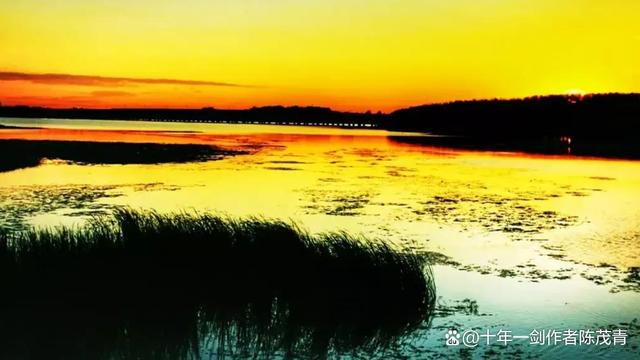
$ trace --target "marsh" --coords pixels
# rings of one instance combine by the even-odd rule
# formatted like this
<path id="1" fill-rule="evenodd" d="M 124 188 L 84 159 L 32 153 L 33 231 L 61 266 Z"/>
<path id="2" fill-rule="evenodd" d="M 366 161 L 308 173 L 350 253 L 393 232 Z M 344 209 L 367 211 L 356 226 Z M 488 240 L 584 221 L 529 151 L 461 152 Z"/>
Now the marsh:
<path id="1" fill-rule="evenodd" d="M 448 148 L 445 144 L 429 145 L 427 141 L 406 141 L 406 137 L 425 135 L 369 130 L 346 130 L 329 128 L 268 126 L 28 119 L 0 119 L 2 124 L 46 129 L 3 129 L 0 138 L 18 140 L 103 141 L 117 131 L 127 142 L 177 144 L 204 144 L 228 151 L 243 151 L 247 153 L 213 160 L 117 164 L 48 159 L 35 166 L 0 173 L 0 220 L 13 231 L 64 224 L 71 227 L 85 223 L 95 214 L 109 214 L 123 206 L 166 213 L 183 210 L 242 217 L 260 216 L 296 221 L 313 234 L 343 230 L 372 239 L 381 239 L 394 249 L 418 254 L 432 265 L 437 297 L 433 320 L 415 329 L 395 354 L 415 359 L 471 352 L 474 358 L 493 354 L 550 358 L 607 354 L 630 359 L 637 353 L 640 288 L 637 275 L 640 256 L 640 213 L 634 200 L 640 198 L 640 161 L 578 157 L 570 155 L 537 155 L 504 151 L 479 151 Z M 491 330 L 509 329 L 516 335 L 528 335 L 533 329 L 629 329 L 628 345 L 612 347 L 531 346 L 526 340 L 504 346 L 496 344 L 467 350 L 445 346 L 444 335 L 449 328 Z"/>
<path id="2" fill-rule="evenodd" d="M 0 231 L 0 272 L 4 293 L 0 305 L 0 333 L 7 344 L 0 352 L 5 358 L 28 358 L 45 353 L 47 358 L 199 358 L 208 352 L 217 358 L 245 356 L 296 358 L 300 356 L 324 358 L 330 355 L 357 353 L 370 354 L 385 353 L 403 338 L 431 320 L 436 296 L 432 277 L 425 259 L 414 253 L 399 251 L 380 241 L 355 237 L 343 232 L 310 235 L 294 223 L 256 218 L 243 219 L 192 213 L 160 214 L 156 212 L 118 208 L 109 216 L 92 217 L 84 226 L 20 231 Z M 161 337 L 157 343 L 144 340 Z M 51 348 L 57 342 L 66 345 Z"/>

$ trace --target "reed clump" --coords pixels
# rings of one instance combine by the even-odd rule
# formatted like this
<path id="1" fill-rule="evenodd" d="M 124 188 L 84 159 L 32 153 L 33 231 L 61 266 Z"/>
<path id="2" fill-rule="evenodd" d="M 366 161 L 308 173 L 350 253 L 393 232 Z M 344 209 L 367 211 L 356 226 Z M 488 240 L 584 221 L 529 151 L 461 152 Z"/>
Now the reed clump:
<path id="1" fill-rule="evenodd" d="M 292 356 L 315 354 L 321 357 L 328 354 L 385 347 L 429 321 L 435 304 L 435 290 L 431 273 L 420 257 L 412 253 L 399 251 L 380 241 L 372 241 L 343 232 L 312 235 L 292 223 L 255 217 L 242 219 L 206 214 L 182 213 L 165 214 L 121 208 L 111 215 L 93 218 L 83 226 L 34 229 L 18 232 L 0 232 L 0 279 L 4 289 L 0 307 L 11 318 L 16 316 L 15 309 L 58 309 L 58 315 L 66 308 L 69 325 L 50 333 L 62 334 L 86 325 L 87 317 L 95 327 L 102 321 L 112 345 L 99 348 L 130 349 L 126 356 L 137 356 L 134 352 L 155 351 L 150 356 L 161 359 L 157 345 L 144 347 L 146 334 L 165 327 L 170 338 L 162 341 L 169 355 L 201 354 L 204 346 L 221 358 L 224 354 L 268 357 L 271 353 Z M 0 323 L 0 336 L 16 337 L 20 332 L 6 327 L 9 322 Z M 15 319 L 21 329 L 25 326 L 24 319 Z M 104 340 L 87 339 L 90 344 Z M 127 348 L 117 342 L 126 340 Z M 79 308 L 86 313 L 75 315 Z"/>

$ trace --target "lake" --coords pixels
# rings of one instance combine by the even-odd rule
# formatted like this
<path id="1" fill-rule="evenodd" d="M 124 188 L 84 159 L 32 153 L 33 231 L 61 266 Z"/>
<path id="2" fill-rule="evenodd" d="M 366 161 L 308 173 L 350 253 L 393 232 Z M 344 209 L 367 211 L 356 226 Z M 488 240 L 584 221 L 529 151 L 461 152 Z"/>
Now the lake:
<path id="1" fill-rule="evenodd" d="M 256 125 L 199 124 L 123 121 L 0 118 L 0 124 L 22 128 L 0 129 L 0 140 L 118 141 L 140 143 L 213 145 L 238 152 L 215 160 L 153 164 L 88 164 L 49 158 L 38 165 L 0 172 L 0 224 L 18 230 L 30 226 L 44 227 L 81 223 L 91 216 L 122 206 L 167 212 L 179 210 L 216 213 L 234 216 L 255 216 L 293 221 L 312 233 L 341 230 L 383 240 L 398 248 L 422 254 L 430 260 L 437 291 L 437 310 L 432 322 L 413 332 L 402 346 L 383 356 L 426 358 L 455 354 L 478 358 L 498 354 L 504 357 L 533 357 L 636 358 L 639 344 L 640 288 L 640 161 L 463 150 L 422 145 L 402 138 L 426 134 L 393 133 L 382 130 Z M 532 331 L 601 330 L 626 329 L 625 344 L 598 345 L 530 344 Z M 444 337 L 454 328 L 460 335 L 471 329 L 479 334 L 511 331 L 512 341 L 500 343 L 495 336 L 474 346 L 447 346 Z"/>

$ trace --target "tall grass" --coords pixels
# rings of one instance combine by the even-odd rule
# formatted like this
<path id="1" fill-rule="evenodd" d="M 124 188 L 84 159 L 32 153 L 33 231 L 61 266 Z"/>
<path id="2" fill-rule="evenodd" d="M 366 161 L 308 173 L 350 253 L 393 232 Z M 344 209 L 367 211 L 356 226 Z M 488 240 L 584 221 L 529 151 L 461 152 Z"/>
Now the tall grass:
<path id="1" fill-rule="evenodd" d="M 3 288 L 0 310 L 0 357 L 19 358 L 26 352 L 46 351 L 50 359 L 54 352 L 41 339 L 58 339 L 65 358 L 74 353 L 97 358 L 199 358 L 207 348 L 220 358 L 226 355 L 243 356 L 323 357 L 329 354 L 357 351 L 375 351 L 391 345 L 429 320 L 435 303 L 435 292 L 431 274 L 417 255 L 395 250 L 380 241 L 372 241 L 340 232 L 311 235 L 293 224 L 258 218 L 239 219 L 206 214 L 166 214 L 119 209 L 111 216 L 94 218 L 84 226 L 37 229 L 14 233 L 0 232 L 0 279 Z M 8 339 L 19 345 L 13 347 L 1 344 Z"/>

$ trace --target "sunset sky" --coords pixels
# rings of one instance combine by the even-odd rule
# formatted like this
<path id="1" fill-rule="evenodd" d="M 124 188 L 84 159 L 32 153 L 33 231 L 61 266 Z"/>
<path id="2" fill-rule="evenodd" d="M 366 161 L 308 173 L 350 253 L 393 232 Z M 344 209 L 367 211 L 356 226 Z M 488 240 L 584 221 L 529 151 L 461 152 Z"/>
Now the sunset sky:
<path id="1" fill-rule="evenodd" d="M 242 108 L 272 104 L 328 106 L 340 110 L 391 110 L 405 106 L 459 99 L 527 96 L 540 94 L 582 92 L 640 92 L 640 0 L 306 0 L 173 0 L 104 0 L 24 0 L 0 2 L 0 103 L 65 107 L 195 107 Z"/>

